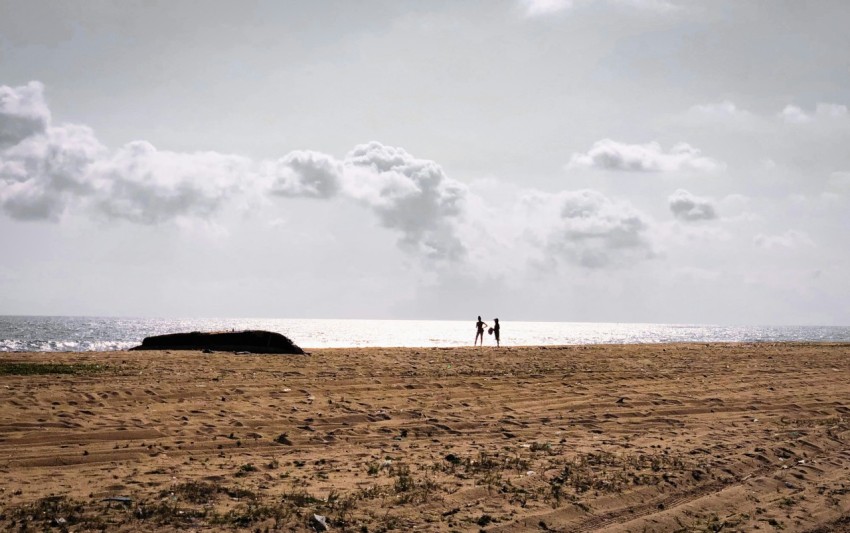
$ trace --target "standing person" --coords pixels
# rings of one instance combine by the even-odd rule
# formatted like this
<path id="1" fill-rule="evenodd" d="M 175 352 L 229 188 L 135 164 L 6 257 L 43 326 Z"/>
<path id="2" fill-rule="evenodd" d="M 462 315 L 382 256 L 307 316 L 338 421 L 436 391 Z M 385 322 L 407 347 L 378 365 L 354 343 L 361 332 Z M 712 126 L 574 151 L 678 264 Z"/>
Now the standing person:
<path id="1" fill-rule="evenodd" d="M 483 346 L 483 341 L 484 329 L 488 325 L 482 321 L 481 316 L 478 316 L 476 324 L 476 334 L 475 338 L 474 345 L 478 345 L 479 337 L 481 342 L 481 346 Z"/>
<path id="2" fill-rule="evenodd" d="M 496 342 L 498 348 L 500 345 L 500 327 L 499 320 L 498 318 L 494 318 L 494 325 L 492 329 L 495 337 Z"/>

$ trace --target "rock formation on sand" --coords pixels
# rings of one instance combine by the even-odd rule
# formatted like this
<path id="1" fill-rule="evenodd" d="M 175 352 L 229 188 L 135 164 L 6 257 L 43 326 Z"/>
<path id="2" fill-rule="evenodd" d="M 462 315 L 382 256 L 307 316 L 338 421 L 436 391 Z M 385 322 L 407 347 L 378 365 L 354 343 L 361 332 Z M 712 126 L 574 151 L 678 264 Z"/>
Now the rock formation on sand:
<path id="1" fill-rule="evenodd" d="M 248 331 L 216 332 L 200 332 L 178 333 L 146 337 L 140 345 L 131 350 L 211 350 L 258 353 L 291 354 L 306 354 L 303 350 L 284 335 L 272 332 L 259 330 L 246 330 Z"/>

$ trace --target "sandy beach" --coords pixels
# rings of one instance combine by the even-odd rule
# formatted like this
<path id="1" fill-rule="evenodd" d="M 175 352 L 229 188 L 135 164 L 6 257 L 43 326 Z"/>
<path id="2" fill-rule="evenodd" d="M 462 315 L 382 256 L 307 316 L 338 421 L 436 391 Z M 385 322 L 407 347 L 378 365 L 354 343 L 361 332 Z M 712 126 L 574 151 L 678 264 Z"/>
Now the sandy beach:
<path id="1" fill-rule="evenodd" d="M 0 528 L 6 530 L 209 531 L 214 530 L 329 531 L 850 531 L 850 344 L 686 344 L 613 346 L 311 350 L 310 356 L 204 354 L 199 352 L 7 353 L 0 358 Z"/>

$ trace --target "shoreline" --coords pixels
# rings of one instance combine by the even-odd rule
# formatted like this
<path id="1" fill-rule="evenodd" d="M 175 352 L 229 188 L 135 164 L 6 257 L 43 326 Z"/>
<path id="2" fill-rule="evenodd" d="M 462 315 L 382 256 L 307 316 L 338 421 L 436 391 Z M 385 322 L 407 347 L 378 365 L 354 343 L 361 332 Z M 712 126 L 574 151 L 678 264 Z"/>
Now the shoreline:
<path id="1" fill-rule="evenodd" d="M 850 340 L 750 340 L 734 341 L 722 340 L 720 341 L 674 341 L 614 343 L 603 342 L 595 343 L 553 344 L 505 345 L 498 346 L 492 345 L 477 346 L 469 345 L 460 345 L 384 346 L 347 346 L 321 347 L 300 346 L 305 352 L 310 351 L 320 352 L 334 350 L 349 350 L 353 351 L 372 350 L 451 350 L 484 349 L 502 350 L 569 349 L 589 347 L 602 347 L 623 348 L 627 347 L 680 346 L 712 347 L 719 346 L 739 346 L 743 345 L 766 346 L 826 346 L 843 347 L 850 346 Z M 73 355 L 123 353 L 127 354 L 168 351 L 173 353 L 192 352 L 200 353 L 200 350 L 175 348 L 147 350 L 136 350 L 132 347 L 124 349 L 104 350 L 40 350 L 18 351 L 0 351 L 0 358 L 4 354 L 12 354 L 26 356 L 36 356 L 42 354 L 62 354 Z M 258 352 L 249 353 L 239 352 L 238 355 L 262 356 L 276 356 L 287 357 L 291 354 L 262 353 Z M 237 355 L 237 352 L 213 349 L 214 353 Z"/>
<path id="2" fill-rule="evenodd" d="M 48 350 L 79 351 L 119 351 L 141 345 L 143 336 L 195 331 L 263 330 L 282 333 L 304 349 L 379 347 L 462 347 L 472 345 L 474 337 L 474 323 L 470 321 L 432 320 L 419 321 L 391 320 L 251 319 L 134 319 L 73 317 L 20 319 L 0 317 L 0 350 L 10 349 L 22 352 Z M 730 342 L 775 342 L 808 340 L 850 342 L 850 327 L 834 326 L 728 326 L 681 324 L 562 322 L 533 322 L 511 321 L 503 324 L 502 332 L 503 344 L 528 347 L 544 345 L 556 346 L 598 343 L 617 344 L 627 343 Z M 485 335 L 484 344 L 495 345 L 491 336 Z"/>
<path id="3" fill-rule="evenodd" d="M 311 356 L 207 354 L 189 351 L 9 352 L 0 361 L 58 365 L 54 374 L 0 375 L 0 474 L 7 480 L 0 494 L 0 528 L 17 527 L 30 516 L 34 529 L 61 518 L 117 531 L 231 528 L 312 531 L 311 515 L 323 515 L 333 529 L 452 531 L 540 531 L 541 523 L 553 531 L 625 531 L 723 528 L 801 531 L 835 527 L 850 514 L 850 490 L 845 473 L 850 464 L 850 342 L 725 342 L 543 346 L 382 348 L 305 348 Z"/>

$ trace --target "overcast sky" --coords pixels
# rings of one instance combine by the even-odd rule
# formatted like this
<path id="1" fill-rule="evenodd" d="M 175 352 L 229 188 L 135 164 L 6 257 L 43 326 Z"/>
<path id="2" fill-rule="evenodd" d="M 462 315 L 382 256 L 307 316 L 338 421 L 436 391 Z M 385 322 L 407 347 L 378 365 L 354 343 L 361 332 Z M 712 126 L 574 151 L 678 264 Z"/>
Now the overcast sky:
<path id="1" fill-rule="evenodd" d="M 0 1 L 0 314 L 160 316 L 472 319 L 633 322 L 850 325 L 850 1 L 723 0 L 237 1 Z"/>

